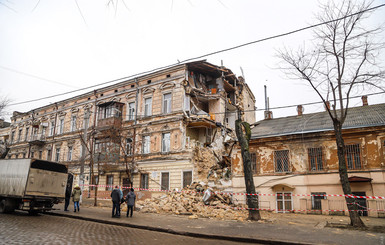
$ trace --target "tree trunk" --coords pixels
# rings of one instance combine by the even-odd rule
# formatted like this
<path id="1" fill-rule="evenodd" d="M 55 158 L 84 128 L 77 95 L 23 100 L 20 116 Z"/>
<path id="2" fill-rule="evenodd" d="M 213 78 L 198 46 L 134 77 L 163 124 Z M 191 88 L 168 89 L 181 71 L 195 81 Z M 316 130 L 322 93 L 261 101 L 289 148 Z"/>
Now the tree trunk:
<path id="1" fill-rule="evenodd" d="M 253 174 L 251 170 L 251 161 L 249 149 L 249 142 L 251 134 L 250 125 L 246 122 L 241 122 L 241 120 L 236 120 L 236 132 L 239 143 L 241 148 L 241 152 L 243 161 L 244 176 L 246 188 L 246 191 L 249 195 L 246 196 L 247 200 L 247 204 L 249 209 L 249 215 L 248 220 L 260 220 L 261 218 L 259 210 L 258 200 L 258 196 L 256 195 L 254 182 L 253 179 Z"/>
<path id="2" fill-rule="evenodd" d="M 351 188 L 348 178 L 347 167 L 345 156 L 345 146 L 344 141 L 342 135 L 342 125 L 339 121 L 334 119 L 333 122 L 336 139 L 338 159 L 339 161 L 339 172 L 340 180 L 344 194 L 347 195 L 352 195 Z M 345 197 L 347 205 L 352 226 L 360 228 L 365 227 L 365 226 L 358 214 L 358 207 L 355 198 Z"/>

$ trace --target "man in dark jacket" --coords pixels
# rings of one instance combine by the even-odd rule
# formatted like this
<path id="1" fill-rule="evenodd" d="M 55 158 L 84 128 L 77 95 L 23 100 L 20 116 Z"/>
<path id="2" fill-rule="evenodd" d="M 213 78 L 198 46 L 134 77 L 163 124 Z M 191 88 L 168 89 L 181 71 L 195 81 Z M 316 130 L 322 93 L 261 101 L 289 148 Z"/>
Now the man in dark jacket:
<path id="1" fill-rule="evenodd" d="M 135 196 L 134 190 L 135 189 L 131 188 L 126 197 L 127 207 L 127 213 L 126 217 L 128 217 L 130 212 L 131 212 L 130 217 L 132 217 L 133 213 L 133 209 L 135 204 L 136 194 Z"/>
<path id="2" fill-rule="evenodd" d="M 112 217 L 120 217 L 120 206 L 121 198 L 120 191 L 118 187 L 119 186 L 115 186 L 115 187 L 111 193 L 111 196 L 113 204 L 112 213 Z"/>

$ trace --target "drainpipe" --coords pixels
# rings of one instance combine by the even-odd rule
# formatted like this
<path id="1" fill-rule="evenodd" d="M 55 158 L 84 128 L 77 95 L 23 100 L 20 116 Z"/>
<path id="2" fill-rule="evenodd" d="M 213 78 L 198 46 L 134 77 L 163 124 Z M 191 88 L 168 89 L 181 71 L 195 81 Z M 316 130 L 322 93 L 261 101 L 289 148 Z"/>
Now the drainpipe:
<path id="1" fill-rule="evenodd" d="M 139 79 L 135 78 L 136 90 L 135 109 L 134 127 L 133 138 L 132 156 L 131 165 L 131 169 L 129 170 L 130 174 L 129 179 L 131 189 L 132 187 L 133 189 L 132 172 L 132 167 L 134 166 L 135 162 L 136 143 L 136 130 L 138 111 L 138 105 L 139 89 L 139 85 L 138 80 Z"/>

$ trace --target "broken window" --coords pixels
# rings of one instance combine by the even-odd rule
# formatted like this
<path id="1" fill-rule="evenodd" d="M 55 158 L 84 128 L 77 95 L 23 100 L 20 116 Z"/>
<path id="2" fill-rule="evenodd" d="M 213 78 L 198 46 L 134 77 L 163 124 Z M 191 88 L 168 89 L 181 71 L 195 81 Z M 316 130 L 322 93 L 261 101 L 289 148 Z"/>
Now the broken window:
<path id="1" fill-rule="evenodd" d="M 128 104 L 128 120 L 134 120 L 135 118 L 135 102 L 132 102 Z"/>
<path id="2" fill-rule="evenodd" d="M 358 144 L 354 144 L 350 145 L 346 145 L 345 148 L 346 155 L 345 153 L 347 165 L 348 169 L 360 169 L 362 168 L 361 164 L 360 155 L 360 145 Z"/>
<path id="3" fill-rule="evenodd" d="M 145 101 L 144 115 L 145 117 L 153 115 L 152 114 L 152 98 L 146 98 Z"/>
<path id="4" fill-rule="evenodd" d="M 192 171 L 183 171 L 183 184 L 182 188 L 187 187 L 185 186 L 191 185 L 192 181 Z"/>
<path id="5" fill-rule="evenodd" d="M 146 191 L 149 187 L 149 175 L 147 174 L 141 174 L 140 187 L 142 189 L 146 189 Z"/>
<path id="6" fill-rule="evenodd" d="M 259 172 L 259 166 L 257 160 L 258 162 L 257 158 L 257 154 L 255 153 L 250 153 L 251 166 L 251 170 L 253 174 L 258 174 Z"/>
<path id="7" fill-rule="evenodd" d="M 166 113 L 171 113 L 171 97 L 172 99 L 171 93 L 168 93 L 163 95 L 163 113 L 168 114 Z"/>
<path id="8" fill-rule="evenodd" d="M 162 152 L 169 152 L 170 150 L 170 133 L 163 133 L 162 136 Z"/>
<path id="9" fill-rule="evenodd" d="M 162 172 L 161 177 L 161 190 L 169 190 L 169 173 L 167 172 Z"/>
<path id="10" fill-rule="evenodd" d="M 72 156 L 73 148 L 74 147 L 70 146 L 68 148 L 67 160 L 70 161 L 72 160 Z"/>
<path id="11" fill-rule="evenodd" d="M 324 192 L 313 192 L 311 193 L 312 197 L 311 195 L 312 201 L 312 209 L 315 210 L 322 210 L 321 200 L 324 199 L 326 199 L 326 193 Z"/>
<path id="12" fill-rule="evenodd" d="M 126 155 L 130 155 L 128 156 L 132 155 L 133 143 L 133 142 L 132 138 L 127 138 L 126 141 Z"/>
<path id="13" fill-rule="evenodd" d="M 148 134 L 147 136 L 143 136 L 142 139 L 142 152 L 143 154 L 147 154 L 150 153 L 150 137 Z"/>
<path id="14" fill-rule="evenodd" d="M 308 157 L 309 161 L 310 171 L 319 171 L 323 170 L 323 163 L 322 148 L 320 147 L 316 148 L 308 148 Z"/>
<path id="15" fill-rule="evenodd" d="M 275 168 L 275 172 L 289 172 L 289 150 L 282 150 L 278 151 L 274 151 Z"/>

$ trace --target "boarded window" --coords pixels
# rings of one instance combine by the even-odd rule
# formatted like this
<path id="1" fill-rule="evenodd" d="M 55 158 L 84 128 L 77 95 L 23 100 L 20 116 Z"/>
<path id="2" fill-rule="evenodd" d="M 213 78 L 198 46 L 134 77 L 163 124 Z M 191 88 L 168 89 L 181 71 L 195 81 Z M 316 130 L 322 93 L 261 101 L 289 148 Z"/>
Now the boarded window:
<path id="1" fill-rule="evenodd" d="M 141 174 L 140 188 L 143 189 L 148 189 L 149 187 L 149 175 L 147 174 Z"/>
<path id="2" fill-rule="evenodd" d="M 191 185 L 192 181 L 192 171 L 183 171 L 183 188 L 189 185 Z"/>
<path id="3" fill-rule="evenodd" d="M 275 170 L 275 172 L 289 172 L 289 150 L 282 150 L 278 151 L 274 151 Z"/>
<path id="4" fill-rule="evenodd" d="M 346 156 L 347 168 L 350 169 L 360 169 L 362 168 L 361 164 L 360 149 L 360 145 L 358 144 L 354 144 L 350 145 L 346 145 L 345 148 Z"/>
<path id="5" fill-rule="evenodd" d="M 161 190 L 169 190 L 169 173 L 167 172 L 163 172 L 161 175 Z"/>
<path id="6" fill-rule="evenodd" d="M 322 148 L 320 147 L 318 148 L 308 148 L 308 157 L 309 161 L 310 171 L 319 171 L 323 170 L 323 163 Z"/>

